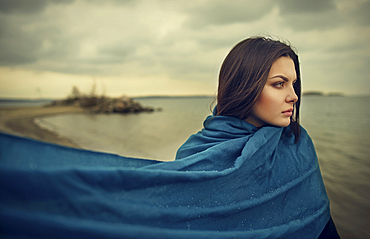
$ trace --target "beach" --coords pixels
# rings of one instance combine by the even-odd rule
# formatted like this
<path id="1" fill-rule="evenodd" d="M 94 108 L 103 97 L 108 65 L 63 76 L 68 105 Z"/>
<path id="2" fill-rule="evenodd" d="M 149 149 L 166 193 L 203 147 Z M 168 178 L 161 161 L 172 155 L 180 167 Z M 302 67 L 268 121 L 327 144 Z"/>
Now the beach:
<path id="1" fill-rule="evenodd" d="M 82 108 L 74 106 L 56 106 L 52 107 L 38 106 L 22 106 L 18 107 L 0 107 L 0 130 L 1 132 L 25 137 L 66 146 L 78 148 L 80 147 L 72 141 L 53 132 L 40 127 L 35 123 L 35 119 L 38 117 L 66 114 L 72 114 L 85 112 Z"/>

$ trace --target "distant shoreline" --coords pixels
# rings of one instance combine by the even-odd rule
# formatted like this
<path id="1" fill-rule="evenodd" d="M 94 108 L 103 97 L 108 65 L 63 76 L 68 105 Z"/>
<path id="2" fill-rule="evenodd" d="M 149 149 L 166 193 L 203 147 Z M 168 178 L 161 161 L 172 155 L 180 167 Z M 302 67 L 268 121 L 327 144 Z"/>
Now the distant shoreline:
<path id="1" fill-rule="evenodd" d="M 154 95 L 152 96 L 143 96 L 131 97 L 131 98 L 136 100 L 143 99 L 175 99 L 192 98 L 214 98 L 217 96 L 207 95 L 201 95 L 179 96 L 170 96 L 162 95 L 164 96 L 159 95 L 159 96 Z"/>
<path id="2" fill-rule="evenodd" d="M 308 92 L 304 92 L 303 91 L 302 96 L 345 96 L 345 94 L 341 92 L 332 92 L 326 93 L 318 91 L 306 91 Z"/>
<path id="3" fill-rule="evenodd" d="M 49 103 L 55 100 L 60 100 L 59 98 L 51 99 L 45 99 L 41 98 L 41 99 L 18 98 L 0 98 L 0 108 L 10 107 L 9 105 L 13 103 L 17 104 L 18 103 L 22 106 L 28 105 L 28 103 L 30 103 L 36 105 L 41 105 Z M 150 96 L 131 96 L 129 97 L 135 100 L 148 99 L 175 99 L 196 98 L 217 98 L 216 95 L 186 95 L 182 96 L 162 95 L 154 95 Z M 302 96 L 333 96 L 356 97 L 370 97 L 370 94 L 346 94 L 339 92 L 330 92 L 326 93 L 318 91 L 304 91 L 306 92 L 302 92 Z"/>
<path id="4" fill-rule="evenodd" d="M 33 103 L 38 104 L 39 102 L 39 105 L 46 104 L 56 100 L 61 100 L 65 98 L 61 98 L 48 99 L 40 98 L 34 99 L 28 98 L 0 98 L 0 108 L 2 108 L 1 103 L 7 104 L 8 103 Z M 185 98 L 214 98 L 217 96 L 213 95 L 181 95 L 177 96 L 169 95 L 150 95 L 148 96 L 130 96 L 128 97 L 136 100 L 137 99 L 154 99 L 159 98 L 157 99 L 164 98 L 164 99 L 171 98 L 180 98 L 178 99 Z"/>
<path id="5" fill-rule="evenodd" d="M 43 107 L 45 106 L 19 106 L 12 107 L 6 106 L 8 107 L 0 107 L 0 130 L 1 132 L 34 139 L 47 142 L 75 148 L 80 148 L 77 144 L 70 140 L 64 137 L 62 137 L 53 132 L 41 128 L 34 122 L 36 118 L 41 117 L 62 114 L 69 114 L 82 113 L 85 111 L 79 107 L 71 106 Z"/>

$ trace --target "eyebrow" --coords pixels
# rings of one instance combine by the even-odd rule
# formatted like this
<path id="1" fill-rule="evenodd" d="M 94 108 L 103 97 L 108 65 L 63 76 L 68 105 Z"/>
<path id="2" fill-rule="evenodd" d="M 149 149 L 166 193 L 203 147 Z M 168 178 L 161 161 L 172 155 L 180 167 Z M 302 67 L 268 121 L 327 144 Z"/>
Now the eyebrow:
<path id="1" fill-rule="evenodd" d="M 280 78 L 287 82 L 289 81 L 289 79 L 283 75 L 277 75 L 272 77 L 269 79 Z M 294 80 L 292 81 L 295 81 L 297 80 L 297 78 Z"/>

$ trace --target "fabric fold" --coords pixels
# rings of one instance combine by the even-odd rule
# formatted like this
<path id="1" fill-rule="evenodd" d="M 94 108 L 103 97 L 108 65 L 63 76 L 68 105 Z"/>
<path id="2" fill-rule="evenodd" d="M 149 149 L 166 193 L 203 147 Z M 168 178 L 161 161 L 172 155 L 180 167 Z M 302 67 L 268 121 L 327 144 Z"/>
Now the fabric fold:
<path id="1" fill-rule="evenodd" d="M 318 165 L 316 154 L 311 139 L 303 128 L 299 142 L 295 144 L 293 135 L 283 136 L 286 129 L 272 126 L 263 127 L 259 129 L 248 123 L 237 118 L 211 115 L 205 120 L 203 129 L 189 138 L 179 149 L 175 161 L 167 162 L 127 158 L 115 155 L 69 148 L 4 134 L 0 134 L 0 233 L 11 238 L 18 236 L 65 238 L 65 236 L 79 238 L 269 238 L 311 238 L 318 237 L 330 218 L 329 204 Z"/>

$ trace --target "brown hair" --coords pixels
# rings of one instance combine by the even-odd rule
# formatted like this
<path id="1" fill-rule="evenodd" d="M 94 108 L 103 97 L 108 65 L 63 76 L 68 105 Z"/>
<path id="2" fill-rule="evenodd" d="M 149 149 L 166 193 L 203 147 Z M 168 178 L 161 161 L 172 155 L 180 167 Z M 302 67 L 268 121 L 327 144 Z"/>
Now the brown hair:
<path id="1" fill-rule="evenodd" d="M 244 40 L 238 43 L 229 53 L 225 59 L 220 69 L 217 102 L 217 115 L 237 117 L 244 120 L 248 118 L 254 105 L 259 97 L 265 85 L 272 64 L 279 58 L 283 56 L 290 57 L 294 63 L 297 76 L 297 80 L 294 86 L 295 93 L 298 97 L 298 101 L 294 104 L 294 109 L 290 124 L 292 132 L 295 136 L 296 143 L 298 141 L 300 133 L 299 120 L 299 110 L 301 94 L 301 80 L 298 56 L 288 44 L 268 38 L 262 37 L 252 37 Z"/>

